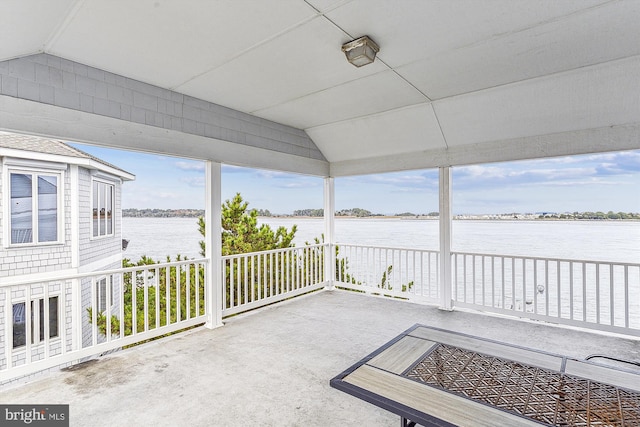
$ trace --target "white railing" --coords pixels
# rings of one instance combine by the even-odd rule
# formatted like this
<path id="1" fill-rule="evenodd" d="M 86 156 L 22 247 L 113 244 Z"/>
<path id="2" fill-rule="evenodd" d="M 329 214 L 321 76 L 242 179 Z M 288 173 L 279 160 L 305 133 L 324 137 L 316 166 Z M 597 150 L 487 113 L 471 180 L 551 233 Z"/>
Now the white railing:
<path id="1" fill-rule="evenodd" d="M 207 259 L 181 261 L 82 274 L 0 285 L 0 321 L 5 333 L 0 335 L 4 351 L 0 355 L 0 384 L 42 370 L 62 365 L 204 323 L 207 317 L 206 296 L 209 271 Z M 452 256 L 452 297 L 454 306 L 640 336 L 640 264 L 454 252 Z M 320 244 L 291 248 L 221 257 L 221 315 L 226 317 L 313 291 L 332 284 L 341 288 L 424 303 L 440 304 L 441 290 L 438 251 L 341 244 L 337 245 Z M 326 279 L 325 260 L 335 260 L 335 280 Z"/>
<path id="2" fill-rule="evenodd" d="M 548 259 L 544 258 L 468 253 L 452 253 L 453 300 L 456 307 L 464 307 L 577 326 L 635 335 L 640 335 L 640 264 L 564 259 Z"/>
<path id="3" fill-rule="evenodd" d="M 324 287 L 326 283 L 324 277 L 324 259 L 327 245 L 320 244 L 294 248 L 290 248 L 226 256 L 222 257 L 223 308 L 222 313 L 223 317 L 243 312 L 286 299 Z"/>
<path id="4" fill-rule="evenodd" d="M 337 244 L 336 274 L 337 286 L 353 290 L 369 293 L 410 299 L 418 302 L 435 303 L 439 302 L 439 255 L 437 251 L 400 248 L 365 246 L 359 245 Z"/>
<path id="5" fill-rule="evenodd" d="M 3 321 L 4 333 L 3 352 L 0 356 L 0 385 L 12 379 L 140 342 L 200 324 L 205 322 L 205 285 L 208 272 L 208 260 L 188 260 L 67 276 L 0 286 L 0 317 Z"/>
<path id="6" fill-rule="evenodd" d="M 640 336 L 640 264 L 612 262 L 453 252 L 452 257 L 452 297 L 454 306 L 600 330 Z M 368 293 L 403 298 L 413 301 L 440 304 L 440 290 L 439 255 L 437 251 L 337 244 L 336 286 Z"/>

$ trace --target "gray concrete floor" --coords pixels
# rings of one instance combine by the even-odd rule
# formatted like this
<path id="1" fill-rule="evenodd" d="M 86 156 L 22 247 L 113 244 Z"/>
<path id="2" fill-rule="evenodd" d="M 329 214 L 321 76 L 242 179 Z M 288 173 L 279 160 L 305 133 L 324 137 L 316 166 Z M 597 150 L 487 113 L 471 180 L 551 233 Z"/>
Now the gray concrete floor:
<path id="1" fill-rule="evenodd" d="M 71 426 L 339 426 L 398 426 L 398 417 L 329 387 L 329 380 L 415 323 L 421 323 L 581 358 L 592 353 L 607 353 L 640 361 L 640 341 L 529 322 L 460 311 L 446 312 L 433 307 L 417 305 L 387 298 L 371 297 L 344 291 L 322 291 L 229 319 L 225 326 L 215 330 L 199 329 L 109 355 L 71 369 L 53 373 L 35 382 L 0 391 L 0 403 L 70 404 Z"/>

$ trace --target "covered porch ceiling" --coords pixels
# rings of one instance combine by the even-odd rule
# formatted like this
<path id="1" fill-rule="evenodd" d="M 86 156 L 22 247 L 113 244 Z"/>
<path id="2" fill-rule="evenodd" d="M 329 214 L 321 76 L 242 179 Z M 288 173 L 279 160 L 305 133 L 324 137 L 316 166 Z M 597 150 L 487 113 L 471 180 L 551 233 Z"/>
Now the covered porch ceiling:
<path id="1" fill-rule="evenodd" d="M 218 149 L 220 141 L 238 143 L 224 134 L 194 142 L 190 139 L 145 146 L 138 138 L 148 130 L 143 126 L 136 127 L 131 138 L 78 137 L 61 134 L 72 125 L 41 127 L 8 117 L 16 110 L 10 101 L 0 104 L 0 129 L 80 140 L 103 145 L 209 159 L 243 165 L 335 176 L 640 148 L 640 0 L 402 0 L 270 0 L 266 1 L 92 0 L 4 0 L 0 17 L 0 62 L 44 53 L 215 104 L 249 115 L 302 130 L 320 154 L 311 166 L 296 164 L 296 156 L 265 164 L 262 155 L 225 157 L 225 151 Z M 357 69 L 346 61 L 340 45 L 367 34 L 381 47 L 375 63 Z M 12 85 L 6 74 L 2 86 Z M 149 131 L 147 137 L 153 139 L 157 133 Z M 41 98 L 29 102 L 48 103 Z"/>

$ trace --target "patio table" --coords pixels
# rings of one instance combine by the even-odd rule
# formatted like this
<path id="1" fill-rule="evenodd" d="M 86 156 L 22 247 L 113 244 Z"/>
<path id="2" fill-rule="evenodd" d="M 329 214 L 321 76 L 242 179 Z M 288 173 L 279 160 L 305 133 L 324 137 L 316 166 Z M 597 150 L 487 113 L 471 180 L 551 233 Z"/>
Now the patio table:
<path id="1" fill-rule="evenodd" d="M 632 371 L 532 349 L 422 325 L 415 325 L 332 379 L 329 384 L 335 388 L 399 415 L 403 426 L 528 426 L 640 426 L 640 374 Z"/>

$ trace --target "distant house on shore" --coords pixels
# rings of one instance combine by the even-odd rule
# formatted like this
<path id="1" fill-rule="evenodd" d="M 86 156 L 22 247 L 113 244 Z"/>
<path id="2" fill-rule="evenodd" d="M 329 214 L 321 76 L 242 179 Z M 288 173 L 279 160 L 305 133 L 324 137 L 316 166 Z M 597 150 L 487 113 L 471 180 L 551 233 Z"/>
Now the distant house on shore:
<path id="1" fill-rule="evenodd" d="M 63 293 L 81 292 L 83 313 L 90 304 L 91 298 L 97 297 L 97 304 L 101 311 L 113 311 L 117 309 L 117 285 L 107 276 L 92 280 L 79 279 L 75 289 L 56 283 L 54 278 L 84 273 L 121 268 L 123 243 L 122 234 L 121 194 L 123 182 L 135 179 L 134 175 L 60 141 L 38 137 L 0 132 L 0 340 L 4 349 L 0 353 L 0 366 L 5 365 L 7 357 L 12 357 L 12 364 L 19 364 L 27 346 L 33 348 L 41 345 L 44 335 L 48 333 L 52 348 L 45 351 L 56 351 L 52 346 L 78 347 L 91 337 L 86 312 L 81 320 L 62 325 L 62 312 L 78 310 Z M 62 328 L 66 328 L 67 343 L 55 342 Z M 43 285 L 26 287 L 20 285 L 27 283 Z"/>

